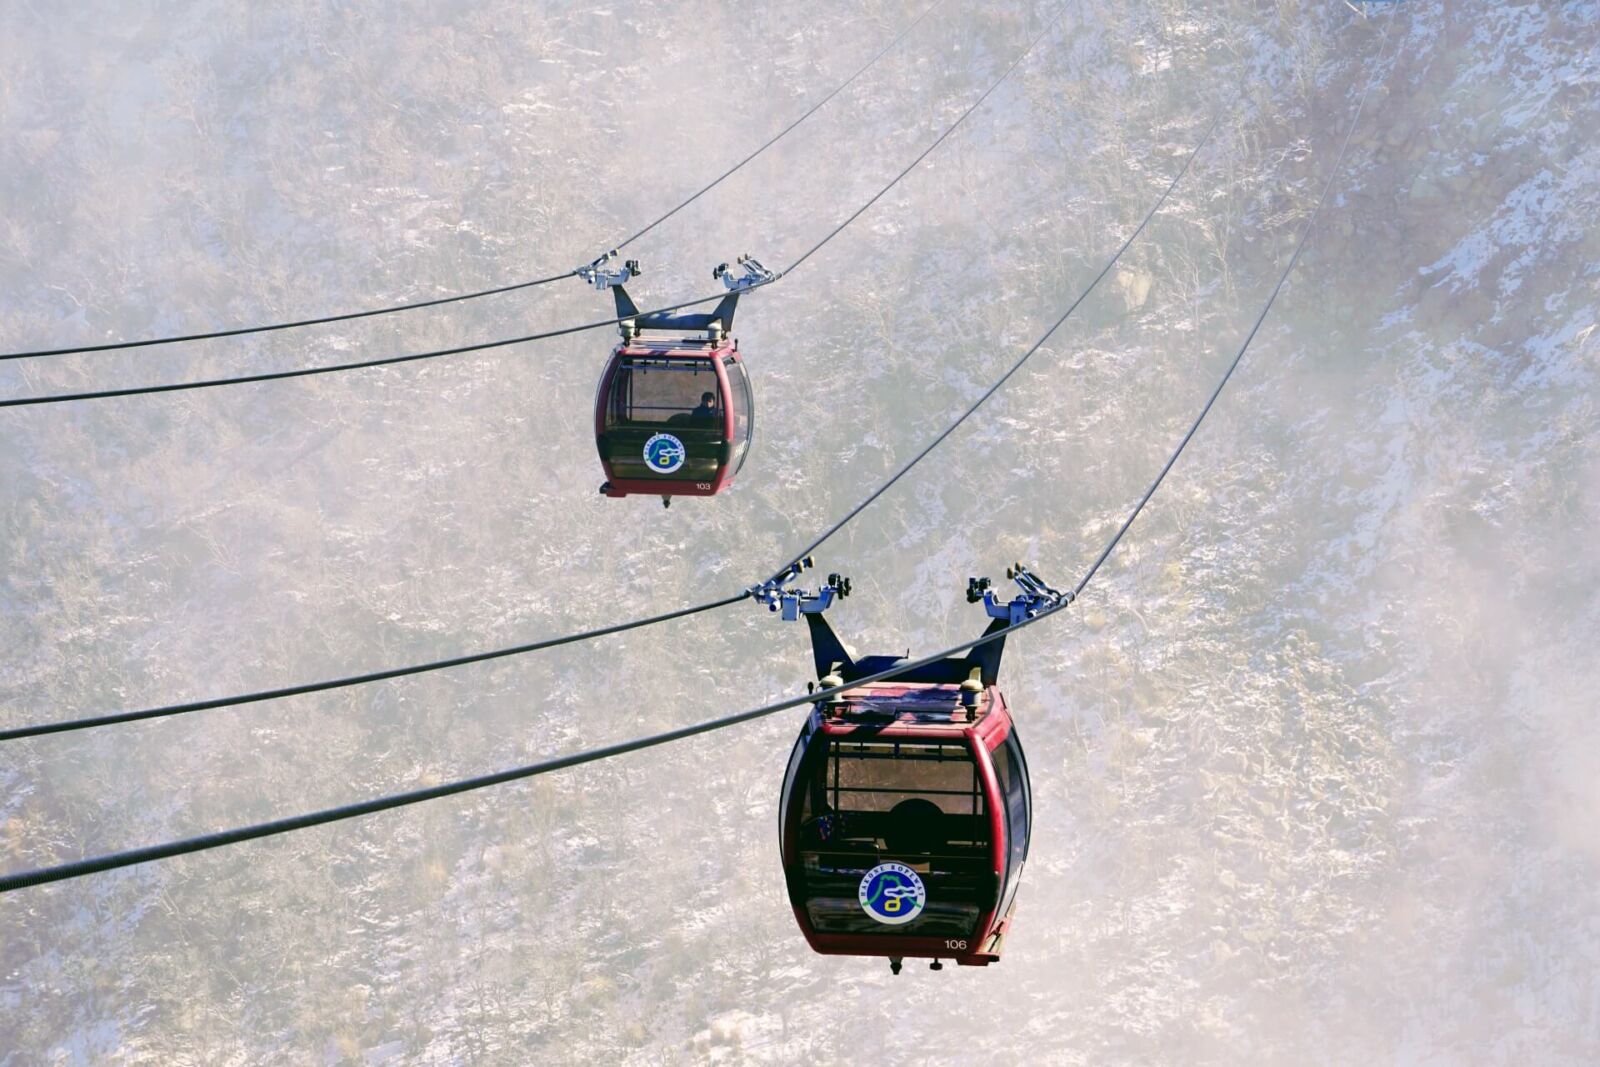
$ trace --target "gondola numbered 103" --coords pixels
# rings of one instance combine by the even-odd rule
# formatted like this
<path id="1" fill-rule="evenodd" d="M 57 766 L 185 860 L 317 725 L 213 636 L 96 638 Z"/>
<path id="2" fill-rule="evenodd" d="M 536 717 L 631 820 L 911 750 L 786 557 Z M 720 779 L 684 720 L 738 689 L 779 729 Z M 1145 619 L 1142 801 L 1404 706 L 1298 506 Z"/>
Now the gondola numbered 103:
<path id="1" fill-rule="evenodd" d="M 891 679 L 865 683 L 815 703 L 791 752 L 780 796 L 780 849 L 790 901 L 801 931 L 817 953 L 887 957 L 897 975 L 905 957 L 931 958 L 937 971 L 945 958 L 970 967 L 997 963 L 1012 922 L 1033 820 L 1026 760 L 1010 710 L 997 684 L 1004 637 Z M 804 559 L 781 578 L 755 590 L 757 598 L 788 619 L 806 618 L 820 688 L 828 691 L 894 667 L 901 656 L 852 657 L 822 615 L 834 601 L 849 594 L 849 581 L 834 575 L 815 593 L 781 587 L 811 562 Z M 1018 564 L 1008 572 L 1022 592 L 1009 602 L 998 601 L 987 579 L 969 579 L 968 600 L 983 604 L 991 620 L 986 637 L 1066 598 Z"/>
<path id="2" fill-rule="evenodd" d="M 622 284 L 640 273 L 636 259 L 607 270 L 613 252 L 577 272 L 585 281 L 614 295 L 621 340 L 611 354 L 597 390 L 595 409 L 596 446 L 606 477 L 599 490 L 604 496 L 656 495 L 669 507 L 674 496 L 713 496 L 729 486 L 747 459 L 754 426 L 754 399 L 746 369 L 731 329 L 738 300 L 742 292 L 773 280 L 775 276 L 750 256 L 739 257 L 739 275 L 721 263 L 712 274 L 730 290 L 709 313 L 640 312 Z"/>

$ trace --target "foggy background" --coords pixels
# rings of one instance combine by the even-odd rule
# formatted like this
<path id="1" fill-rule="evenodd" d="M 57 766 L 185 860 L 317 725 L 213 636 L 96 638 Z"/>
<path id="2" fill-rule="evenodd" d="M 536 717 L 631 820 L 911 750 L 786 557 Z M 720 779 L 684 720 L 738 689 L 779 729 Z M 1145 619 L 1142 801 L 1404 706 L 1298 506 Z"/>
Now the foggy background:
<path id="1" fill-rule="evenodd" d="M 1599 450 L 1600 304 L 1600 3 L 1409 3 L 1365 21 L 1337 0 L 1123 4 L 948 1 L 882 63 L 757 162 L 638 243 L 636 297 L 657 304 L 712 292 L 711 266 L 745 251 L 781 267 L 861 204 L 966 107 L 1058 11 L 1063 20 L 1003 88 L 901 185 L 792 276 L 743 300 L 736 326 L 758 397 L 754 451 L 734 489 L 714 500 L 601 499 L 590 412 L 609 330 L 389 368 L 240 387 L 0 411 L 0 724 L 15 725 L 276 686 L 537 639 L 725 595 L 761 579 L 919 449 L 1055 320 L 1153 203 L 1215 114 L 1219 133 L 1121 267 L 984 411 L 816 555 L 856 585 L 829 618 L 862 652 L 929 652 L 982 630 L 964 583 L 1022 558 L 1061 587 L 1083 572 L 1186 427 L 1258 312 L 1324 180 L 1367 77 L 1380 77 L 1310 247 L 1227 393 L 1128 539 L 1073 609 L 1009 641 L 1002 679 L 1030 757 L 1037 820 L 1015 924 L 999 966 L 891 975 L 883 961 L 812 955 L 793 924 L 777 858 L 775 794 L 802 708 L 696 741 L 327 828 L 0 897 L 0 1065 L 290 1063 L 1593 1063 L 1600 1059 Z M 924 8 L 917 2 L 287 2 L 5 2 L 0 27 L 0 350 L 87 343 L 344 311 L 524 280 L 586 262 L 723 170 L 837 84 Z M 337 692 L 4 745 L 0 757 L 0 869 L 15 871 L 500 769 L 795 694 L 809 678 L 806 630 L 744 606 L 570 648 Z M 0 364 L 3 397 L 289 368 L 488 340 L 610 316 L 610 298 L 572 281 L 468 304 L 253 338 Z"/>

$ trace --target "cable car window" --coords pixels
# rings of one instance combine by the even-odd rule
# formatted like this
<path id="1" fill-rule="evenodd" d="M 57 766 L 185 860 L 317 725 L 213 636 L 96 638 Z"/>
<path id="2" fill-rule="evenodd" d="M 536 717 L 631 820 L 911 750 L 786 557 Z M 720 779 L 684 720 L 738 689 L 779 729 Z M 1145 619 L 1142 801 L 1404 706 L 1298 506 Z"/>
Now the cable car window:
<path id="1" fill-rule="evenodd" d="M 1026 858 L 1031 828 L 1031 791 L 1025 756 L 1014 723 L 1001 747 L 1016 770 L 1011 784 L 1006 788 L 1007 801 L 1013 827 L 1011 848 L 1013 861 L 1017 866 Z"/>
<path id="2" fill-rule="evenodd" d="M 730 462 L 736 474 L 742 464 L 753 430 L 753 398 L 747 373 L 742 363 L 726 356 L 724 361 L 729 383 L 729 405 L 734 417 L 733 453 Z"/>
<path id="3" fill-rule="evenodd" d="M 709 360 L 658 360 L 638 357 L 624 359 L 617 369 L 607 409 L 607 427 L 619 424 L 656 424 L 691 427 L 714 428 L 720 425 L 722 412 L 715 369 Z"/>
<path id="4" fill-rule="evenodd" d="M 808 916 L 818 932 L 926 936 L 972 936 L 979 917 L 995 906 L 998 894 L 989 849 L 987 806 L 977 766 L 964 744 L 913 740 L 909 741 L 832 741 L 821 758 L 810 760 L 800 814 L 800 855 Z M 865 872 L 887 860 L 904 863 L 918 873 L 927 888 L 927 903 L 916 919 L 902 925 L 884 926 L 862 910 L 856 895 Z"/>
<path id="5" fill-rule="evenodd" d="M 1002 797 L 1009 798 L 1015 779 L 1015 774 L 1009 752 L 1003 744 L 992 752 L 991 758 Z M 1007 840 L 1014 843 L 1017 838 L 1014 816 L 1011 806 L 1008 802 L 1003 809 L 1003 822 L 1006 828 Z M 1007 861 L 1007 870 L 1008 878 L 1012 873 L 1013 865 L 1008 854 Z"/>
<path id="6" fill-rule="evenodd" d="M 1007 827 L 1008 849 L 1006 860 L 1005 889 L 1001 905 L 1002 913 L 1008 908 L 1019 884 L 1022 866 L 1027 854 L 1030 816 L 1026 765 L 1014 726 L 1005 741 L 991 753 L 995 771 L 1005 802 L 1005 822 Z"/>
<path id="7" fill-rule="evenodd" d="M 891 812 L 908 800 L 921 799 L 934 805 L 944 814 L 971 816 L 983 814 L 983 797 L 975 764 L 963 746 L 934 743 L 908 743 L 892 744 L 848 742 L 833 745 L 834 774 L 830 789 L 835 807 L 870 812 Z"/>
<path id="8" fill-rule="evenodd" d="M 796 783 L 796 779 L 806 748 L 806 743 L 812 730 L 812 725 L 809 720 L 797 739 L 791 753 L 786 769 L 780 794 L 779 818 L 780 822 L 780 841 L 784 830 L 782 825 L 784 814 L 789 808 L 791 792 Z"/>

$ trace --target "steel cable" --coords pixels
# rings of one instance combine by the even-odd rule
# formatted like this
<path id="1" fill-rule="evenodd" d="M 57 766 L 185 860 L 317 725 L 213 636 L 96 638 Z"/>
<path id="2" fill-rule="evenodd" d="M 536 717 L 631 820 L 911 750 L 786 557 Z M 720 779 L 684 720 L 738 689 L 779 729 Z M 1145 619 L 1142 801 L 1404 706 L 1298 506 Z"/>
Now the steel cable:
<path id="1" fill-rule="evenodd" d="M 491 660 L 631 630 L 727 606 L 750 597 L 748 589 L 739 594 L 672 612 L 572 635 L 421 664 L 237 695 L 60 721 L 0 729 L 0 742 L 22 739 L 223 708 L 336 689 Z M 925 458 L 997 392 L 1067 320 L 1112 269 L 1169 198 L 1219 124 L 1216 118 L 1188 155 L 1182 167 L 1138 225 L 1067 309 L 1012 366 L 961 414 L 887 480 L 791 559 L 797 563 L 842 529 Z M 774 580 L 789 568 L 784 568 L 773 574 Z"/>
<path id="2" fill-rule="evenodd" d="M 1376 69 L 1365 87 L 1320 196 L 1304 226 L 1292 254 L 1236 354 L 1190 426 L 1142 496 L 1074 588 L 1073 595 L 1017 623 L 971 641 L 861 677 L 848 684 L 820 690 L 662 732 L 489 774 L 213 833 L 0 876 L 0 893 L 231 845 L 385 811 L 549 773 L 650 748 L 720 730 L 843 693 L 871 682 L 897 677 L 956 654 L 1006 637 L 1065 610 L 1080 595 L 1125 535 L 1183 453 L 1237 369 L 1297 263 L 1339 173 L 1355 128 L 1378 77 Z M 1383 38 L 1376 66 L 1380 66 L 1393 19 Z"/>
<path id="3" fill-rule="evenodd" d="M 615 325 L 636 316 L 623 316 L 511 338 L 418 353 L 335 364 L 203 380 L 0 400 L 0 408 L 20 407 L 173 392 L 274 381 L 413 362 L 537 341 Z M 976 110 L 1011 75 L 1050 30 L 1061 21 L 1064 12 L 1048 23 L 998 78 L 907 167 L 899 172 L 861 207 L 798 258 L 771 277 L 750 285 L 746 291 L 769 285 L 786 276 L 851 225 L 859 216 L 901 181 Z M 728 294 L 721 292 L 641 312 L 640 316 L 653 316 L 723 299 Z"/>
<path id="4" fill-rule="evenodd" d="M 0 353 L 0 361 L 139 348 L 257 334 L 359 319 L 462 302 L 540 286 L 573 277 L 578 271 L 570 270 L 545 277 L 461 294 L 358 311 L 276 323 L 204 332 L 82 346 Z M 864 64 L 797 118 L 750 153 L 678 204 L 614 246 L 618 250 L 633 243 L 721 184 L 776 144 L 856 81 L 899 44 L 946 0 L 936 0 Z M 80 397 L 86 399 L 127 394 L 114 391 Z M 269 380 L 261 377 L 244 380 Z"/>

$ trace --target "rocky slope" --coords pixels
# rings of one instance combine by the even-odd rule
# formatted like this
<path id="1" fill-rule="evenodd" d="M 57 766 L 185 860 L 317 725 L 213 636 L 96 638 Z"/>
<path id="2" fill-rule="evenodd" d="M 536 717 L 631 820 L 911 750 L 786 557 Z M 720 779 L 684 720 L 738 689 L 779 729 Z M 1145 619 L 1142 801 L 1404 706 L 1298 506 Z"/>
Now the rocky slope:
<path id="1" fill-rule="evenodd" d="M 818 554 L 857 588 L 833 619 L 865 649 L 941 648 L 981 627 L 959 592 L 1021 557 L 1064 585 L 1076 577 L 1153 474 L 1251 324 L 1325 178 L 1365 80 L 1379 79 L 1313 243 L 1227 394 L 1130 538 L 1071 614 L 1012 643 L 1004 673 L 1031 759 L 1038 821 L 1016 932 L 1000 967 L 932 973 L 809 955 L 792 926 L 774 853 L 775 792 L 798 712 L 637 757 L 254 845 L 0 898 L 0 1064 L 403 1063 L 1591 1063 L 1600 1057 L 1600 776 L 1597 771 L 1600 292 L 1600 4 L 1409 2 L 1364 20 L 1339 2 L 1167 3 L 1131 8 L 1080 4 L 968 127 L 805 268 L 740 311 L 760 402 L 756 456 L 727 498 L 690 507 L 598 499 L 587 406 L 609 339 L 598 332 L 400 368 L 208 392 L 5 411 L 0 431 L 0 722 L 17 723 L 229 692 L 530 639 L 734 590 L 760 577 L 916 450 L 1052 322 L 1143 214 L 1215 113 L 1223 126 L 1146 240 L 985 413 Z M 0 348 L 125 336 L 361 306 L 525 278 L 588 259 L 801 112 L 921 10 L 917 4 L 550 3 L 208 3 L 17 8 L 0 40 Z M 0 858 L 13 870 L 507 766 L 795 693 L 810 663 L 803 630 L 739 610 L 569 649 L 325 695 L 7 746 L 0 768 Z M 1046 16 L 1030 4 L 947 4 L 875 72 L 762 159 L 641 243 L 649 298 L 700 292 L 709 265 L 745 250 L 786 263 L 873 192 L 998 74 Z M 604 305 L 574 283 L 452 309 L 240 342 L 0 365 L 4 396 L 421 349 L 592 318 Z"/>

